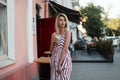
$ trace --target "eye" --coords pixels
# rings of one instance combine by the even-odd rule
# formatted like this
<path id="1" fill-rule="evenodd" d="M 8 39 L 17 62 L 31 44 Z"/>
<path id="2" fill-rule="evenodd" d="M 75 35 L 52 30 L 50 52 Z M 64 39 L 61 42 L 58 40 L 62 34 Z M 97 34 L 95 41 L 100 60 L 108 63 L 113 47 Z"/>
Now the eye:
<path id="1" fill-rule="evenodd" d="M 62 16 L 58 18 L 60 19 L 58 20 L 62 21 L 66 21 L 64 17 Z"/>
<path id="2" fill-rule="evenodd" d="M 60 21 L 63 21 L 61 18 Z"/>

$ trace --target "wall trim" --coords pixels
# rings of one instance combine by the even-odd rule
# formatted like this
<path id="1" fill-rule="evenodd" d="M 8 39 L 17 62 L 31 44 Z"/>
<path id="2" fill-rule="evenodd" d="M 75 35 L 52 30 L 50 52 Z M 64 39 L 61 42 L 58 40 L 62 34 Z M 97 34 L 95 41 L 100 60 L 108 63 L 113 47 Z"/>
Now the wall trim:
<path id="1" fill-rule="evenodd" d="M 32 13 L 32 0 L 27 0 L 27 34 L 28 48 L 28 62 L 31 63 L 32 63 L 34 59 L 33 52 L 34 47 L 33 42 L 33 34 L 32 21 L 33 16 Z"/>
<path id="2" fill-rule="evenodd" d="M 7 0 L 7 13 L 8 27 L 8 58 L 14 60 L 15 60 L 15 13 L 14 0 Z"/>

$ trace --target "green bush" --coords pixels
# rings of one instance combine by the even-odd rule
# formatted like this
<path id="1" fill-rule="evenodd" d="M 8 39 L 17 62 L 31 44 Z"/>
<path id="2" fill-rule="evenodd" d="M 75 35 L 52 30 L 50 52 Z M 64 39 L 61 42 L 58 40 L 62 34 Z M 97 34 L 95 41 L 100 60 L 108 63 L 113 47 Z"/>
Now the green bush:
<path id="1" fill-rule="evenodd" d="M 112 46 L 112 41 L 107 41 L 109 40 L 105 41 L 101 40 L 98 42 L 97 48 L 98 52 L 104 57 L 109 60 L 109 59 L 113 60 L 114 50 L 114 46 Z M 110 57 L 111 57 L 111 58 L 110 59 Z"/>

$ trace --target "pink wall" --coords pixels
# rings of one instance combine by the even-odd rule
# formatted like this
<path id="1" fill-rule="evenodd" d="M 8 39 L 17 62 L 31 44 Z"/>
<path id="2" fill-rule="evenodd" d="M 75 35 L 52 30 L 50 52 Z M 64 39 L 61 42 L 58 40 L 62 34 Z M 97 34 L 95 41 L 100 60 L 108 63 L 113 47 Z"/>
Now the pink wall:
<path id="1" fill-rule="evenodd" d="M 27 52 L 28 54 L 27 43 L 27 18 L 26 20 L 27 16 L 26 18 L 27 15 L 26 10 L 27 12 L 26 7 L 26 3 L 27 5 L 26 1 L 28 0 L 15 0 L 15 46 L 16 50 L 15 48 L 16 52 L 15 50 L 16 56 L 16 62 L 20 62 L 18 63 L 21 64 L 27 63 L 28 59 L 27 56 L 28 58 L 27 54 L 28 56 Z"/>
<path id="2" fill-rule="evenodd" d="M 33 0 L 32 7 L 32 13 L 33 11 L 32 15 L 36 16 L 36 4 L 39 4 L 41 7 L 42 9 L 43 7 L 42 12 L 43 15 L 43 11 L 44 7 L 43 4 L 41 0 Z M 34 58 L 37 58 L 37 38 L 36 34 L 34 35 L 33 36 L 33 41 L 34 47 L 34 51 L 35 55 L 34 53 Z"/>
<path id="3" fill-rule="evenodd" d="M 20 67 L 16 69 L 14 69 L 11 71 L 3 75 L 0 75 L 0 80 L 32 80 L 32 78 L 37 77 L 39 76 L 38 71 L 38 65 L 36 63 L 32 63 L 32 64 L 27 65 L 23 67 Z"/>
<path id="4" fill-rule="evenodd" d="M 14 0 L 15 2 L 15 63 L 2 69 L 0 69 L 0 80 L 17 80 L 15 79 L 20 80 L 31 80 L 31 78 L 38 75 L 38 65 L 35 63 L 33 63 L 29 64 L 28 61 L 28 54 L 27 39 L 27 11 L 26 13 L 27 9 L 27 0 Z M 43 19 L 45 16 L 48 17 L 48 9 L 47 7 L 45 11 L 44 8 L 45 7 L 44 3 L 40 1 L 42 0 L 33 0 L 32 11 L 33 9 L 33 15 L 36 15 L 36 3 L 40 5 L 42 9 L 42 13 Z M 37 58 L 37 44 L 36 35 L 37 34 L 33 35 L 34 43 L 33 41 L 34 45 L 33 45 L 34 47 L 34 57 Z M 48 5 L 47 3 L 46 8 Z"/>
<path id="5" fill-rule="evenodd" d="M 37 64 L 35 63 L 29 64 L 28 61 L 28 54 L 27 39 L 27 16 L 26 18 L 27 14 L 27 7 L 26 9 L 27 5 L 27 0 L 14 0 L 15 2 L 15 63 L 2 69 L 0 69 L 0 80 L 32 80 L 27 78 L 31 78 L 29 77 L 34 76 L 38 74 Z M 35 44 L 34 46 L 36 46 Z"/>
<path id="6" fill-rule="evenodd" d="M 33 9 L 33 15 L 36 15 L 36 4 L 39 4 L 42 10 L 41 13 L 42 11 L 42 15 L 43 17 L 41 18 L 48 18 L 49 13 L 48 12 L 48 2 L 44 2 L 41 0 L 33 0 L 33 6 L 32 4 L 33 8 L 32 11 Z M 46 15 L 45 16 L 45 14 L 46 14 Z"/>
<path id="7" fill-rule="evenodd" d="M 45 18 L 45 13 L 47 17 L 48 15 L 48 6 L 46 4 L 46 13 L 45 10 L 45 2 L 44 2 L 41 0 L 33 0 L 32 11 L 33 9 L 33 15 L 36 16 L 36 4 L 39 4 L 41 8 L 41 12 L 42 16 L 41 14 L 42 18 Z M 34 45 L 34 54 L 35 52 L 34 57 L 37 58 L 37 36 L 35 36 L 38 34 L 35 34 L 34 36 L 33 34 L 33 39 L 34 43 L 33 41 Z"/>

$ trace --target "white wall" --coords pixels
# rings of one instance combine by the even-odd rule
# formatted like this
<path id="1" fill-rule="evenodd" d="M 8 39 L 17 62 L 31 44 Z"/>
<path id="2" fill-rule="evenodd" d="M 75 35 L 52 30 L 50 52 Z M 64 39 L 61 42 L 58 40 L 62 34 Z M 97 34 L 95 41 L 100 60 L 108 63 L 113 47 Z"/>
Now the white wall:
<path id="1" fill-rule="evenodd" d="M 56 4 L 57 3 L 65 7 L 72 9 L 72 4 L 71 0 L 56 0 Z M 54 1 L 55 0 L 53 0 L 53 1 Z"/>

